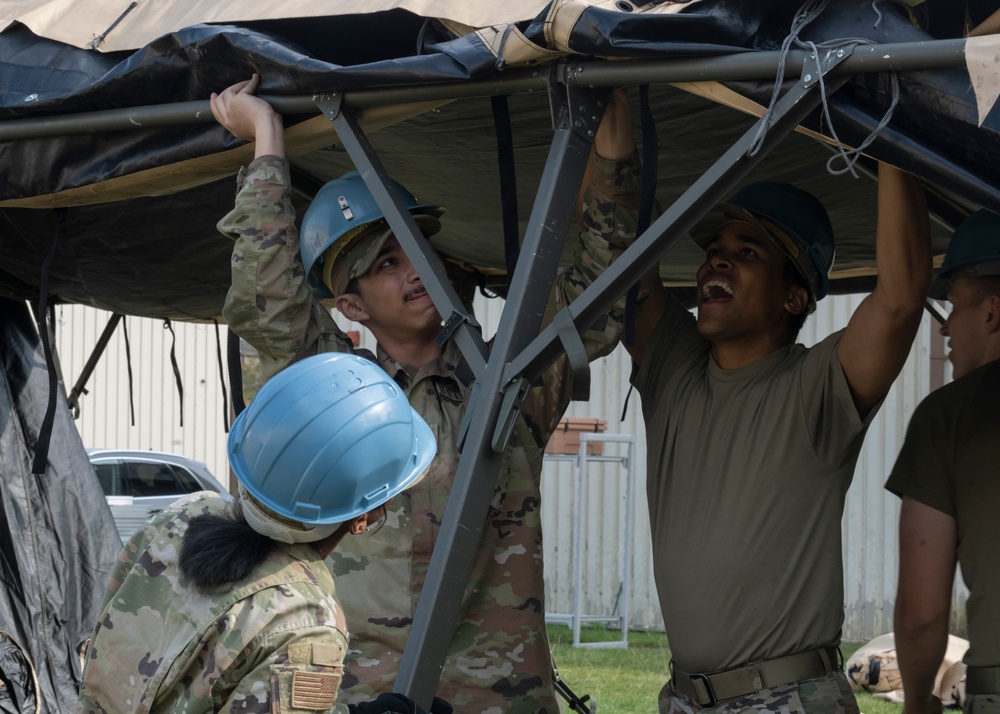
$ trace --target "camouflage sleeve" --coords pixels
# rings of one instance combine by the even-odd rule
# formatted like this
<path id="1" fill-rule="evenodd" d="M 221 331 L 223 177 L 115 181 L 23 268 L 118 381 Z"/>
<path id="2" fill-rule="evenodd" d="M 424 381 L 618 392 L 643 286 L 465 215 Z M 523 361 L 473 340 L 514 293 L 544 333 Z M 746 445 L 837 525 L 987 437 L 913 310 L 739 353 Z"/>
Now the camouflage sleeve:
<path id="1" fill-rule="evenodd" d="M 314 714 L 318 711 L 348 714 L 348 706 L 336 702 L 343 674 L 343 661 L 348 641 L 339 633 L 328 628 L 316 628 L 324 631 L 301 634 L 295 640 L 256 664 L 252 670 L 242 675 L 231 695 L 219 711 L 259 714 Z"/>
<path id="2" fill-rule="evenodd" d="M 640 167 L 638 153 L 629 158 L 615 162 L 595 156 L 593 182 L 584 194 L 583 223 L 572 265 L 562 273 L 555 286 L 544 316 L 543 325 L 549 324 L 558 312 L 579 296 L 635 239 L 638 220 L 638 198 Z M 522 412 L 535 429 L 544 446 L 569 404 L 572 387 L 572 376 L 568 360 L 563 355 L 543 374 L 543 386 L 530 390 Z M 621 297 L 594 326 L 581 336 L 591 362 L 610 353 L 618 343 L 624 328 L 625 297 Z"/>
<path id="3" fill-rule="evenodd" d="M 234 241 L 231 264 L 232 280 L 222 313 L 232 329 L 258 351 L 265 380 L 296 360 L 323 350 L 351 351 L 351 341 L 340 331 L 327 311 L 314 297 L 309 287 L 300 257 L 294 209 L 291 202 L 289 166 L 287 159 L 265 155 L 257 159 L 240 172 L 234 209 L 217 223 L 218 230 Z"/>

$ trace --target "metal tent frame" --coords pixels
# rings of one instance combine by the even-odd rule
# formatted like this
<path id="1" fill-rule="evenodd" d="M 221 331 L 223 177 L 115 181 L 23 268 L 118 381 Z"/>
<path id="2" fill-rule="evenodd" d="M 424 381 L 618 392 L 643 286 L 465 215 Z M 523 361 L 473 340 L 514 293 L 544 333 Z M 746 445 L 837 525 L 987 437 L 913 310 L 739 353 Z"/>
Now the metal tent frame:
<path id="1" fill-rule="evenodd" d="M 282 114 L 314 113 L 317 106 L 327 116 L 444 318 L 441 340 L 454 336 L 476 380 L 464 430 L 463 451 L 395 686 L 426 709 L 433 696 L 456 622 L 505 447 L 527 389 L 548 366 L 655 263 L 829 95 L 858 73 L 934 69 L 965 65 L 965 40 L 869 45 L 818 51 L 752 52 L 694 59 L 624 61 L 562 60 L 545 68 L 510 69 L 484 79 L 410 87 L 395 87 L 296 97 L 265 97 Z M 474 318 L 468 313 L 440 266 L 430 259 L 430 246 L 389 187 L 389 176 L 354 116 L 358 109 L 406 102 L 481 97 L 546 90 L 549 94 L 555 131 L 501 321 L 490 350 L 483 341 Z M 721 155 L 719 159 L 635 240 L 634 244 L 543 331 L 541 321 L 595 133 L 611 87 L 686 81 L 773 79 L 780 65 L 791 84 L 774 108 Z M 66 134 L 213 121 L 206 101 L 0 122 L 0 141 Z M 747 155 L 760 126 L 765 125 L 766 137 L 755 155 Z"/>
<path id="2" fill-rule="evenodd" d="M 830 94 L 842 87 L 855 73 L 952 66 L 965 62 L 962 40 L 875 46 L 788 54 L 785 77 L 797 77 L 774 107 L 736 142 L 636 240 L 631 247 L 548 326 L 539 334 L 540 323 L 589 151 L 610 87 L 643 83 L 773 77 L 781 57 L 774 53 L 679 62 L 563 63 L 549 70 L 548 85 L 555 131 L 520 254 L 533 258 L 519 261 L 510 282 L 507 300 L 491 352 L 487 353 L 473 334 L 476 325 L 448 285 L 444 272 L 426 258 L 429 245 L 389 188 L 389 177 L 355 121 L 346 96 L 317 96 L 317 103 L 330 121 L 424 282 L 442 316 L 445 339 L 457 325 L 464 353 L 477 379 L 468 414 L 461 459 L 398 674 L 395 688 L 426 707 L 433 698 L 481 535 L 493 487 L 512 426 L 529 385 L 564 351 L 568 325 L 572 324 L 577 339 L 590 326 L 780 142 Z M 767 133 L 757 152 L 749 153 L 762 124 Z M 510 90 L 495 84 L 495 94 Z"/>

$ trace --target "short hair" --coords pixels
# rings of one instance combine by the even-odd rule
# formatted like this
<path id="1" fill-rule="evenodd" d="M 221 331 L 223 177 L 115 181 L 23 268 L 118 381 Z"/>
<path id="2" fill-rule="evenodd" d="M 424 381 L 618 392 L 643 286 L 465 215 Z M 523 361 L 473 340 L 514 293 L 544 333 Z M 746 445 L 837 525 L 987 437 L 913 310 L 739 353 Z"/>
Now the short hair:
<path id="1" fill-rule="evenodd" d="M 966 278 L 975 295 L 981 300 L 984 300 L 991 296 L 1000 296 L 1000 275 L 980 275 L 973 273 L 967 273 L 964 275 L 960 274 L 954 275 L 952 279 L 963 277 Z"/>

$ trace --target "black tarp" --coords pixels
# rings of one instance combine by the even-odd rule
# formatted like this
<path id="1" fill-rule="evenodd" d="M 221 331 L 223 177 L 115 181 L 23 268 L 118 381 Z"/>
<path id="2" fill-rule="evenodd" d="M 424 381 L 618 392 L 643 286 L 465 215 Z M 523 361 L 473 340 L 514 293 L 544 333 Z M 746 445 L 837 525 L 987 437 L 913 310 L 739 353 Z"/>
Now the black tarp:
<path id="1" fill-rule="evenodd" d="M 112 565 L 122 546 L 103 494 L 91 469 L 80 438 L 63 399 L 55 417 L 46 473 L 32 474 L 33 453 L 49 397 L 49 379 L 35 325 L 25 304 L 0 299 L 0 448 L 0 501 L 4 518 L 0 530 L 0 628 L 7 636 L 0 638 L 0 712 L 34 712 L 74 712 L 81 675 L 80 645 L 92 632 Z"/>
<path id="2" fill-rule="evenodd" d="M 32 298 L 40 281 L 42 259 L 53 239 L 58 242 L 50 277 L 52 299 L 97 306 L 128 314 L 204 320 L 218 315 L 228 280 L 228 247 L 213 226 L 231 204 L 233 168 L 192 169 L 192 162 L 239 145 L 213 122 L 166 127 L 56 136 L 0 143 L 0 291 L 11 297 Z M 400 11 L 387 13 L 181 28 L 136 51 L 104 55 L 39 38 L 19 24 L 0 35 L 0 116 L 16 120 L 202 99 L 257 70 L 263 78 L 262 93 L 279 97 L 329 90 L 459 83 L 501 76 L 506 71 L 476 35 L 450 39 L 442 25 Z M 438 248 L 458 260 L 496 271 L 503 267 L 495 141 L 488 98 L 456 101 L 371 134 L 390 172 L 421 197 L 449 207 Z M 965 68 L 902 72 L 901 97 L 890 122 L 867 153 L 917 172 L 933 195 L 933 207 L 946 225 L 981 205 L 1000 210 L 996 111 L 978 128 L 975 99 Z M 637 60 L 710 57 L 744 50 L 778 50 L 800 2 L 747 3 L 733 0 L 704 0 L 671 15 L 589 8 L 578 18 L 569 47 L 585 57 Z M 682 192 L 755 118 L 663 84 L 651 92 L 661 146 L 658 197 L 663 206 Z M 831 148 L 800 133 L 786 141 L 751 178 L 774 177 L 794 182 L 817 193 L 829 206 L 839 239 L 837 273 L 872 266 L 874 183 L 871 178 L 833 177 L 825 170 Z M 798 34 L 802 41 L 823 42 L 846 37 L 887 44 L 959 37 L 966 21 L 987 16 L 997 3 L 925 2 L 911 15 L 901 3 L 841 0 Z M 545 92 L 511 96 L 522 230 L 551 134 Z M 843 142 L 856 146 L 879 122 L 889 104 L 891 77 L 886 73 L 859 74 L 829 101 L 834 126 Z M 330 145 L 295 156 L 305 194 L 352 166 L 333 138 Z M 139 197 L 119 201 L 101 198 L 101 188 L 164 166 L 176 170 L 153 179 Z M 662 262 L 664 278 L 679 283 L 690 278 L 698 251 L 681 245 Z M 766 105 L 773 82 L 729 82 L 738 94 Z M 519 27 L 528 38 L 544 46 L 541 19 Z M 830 133 L 818 111 L 807 124 Z M 942 250 L 949 231 L 939 228 L 936 249 Z M 95 194 L 59 194 L 83 187 Z M 307 117 L 286 116 L 289 126 Z M 47 206 L 65 203 L 66 214 Z"/>

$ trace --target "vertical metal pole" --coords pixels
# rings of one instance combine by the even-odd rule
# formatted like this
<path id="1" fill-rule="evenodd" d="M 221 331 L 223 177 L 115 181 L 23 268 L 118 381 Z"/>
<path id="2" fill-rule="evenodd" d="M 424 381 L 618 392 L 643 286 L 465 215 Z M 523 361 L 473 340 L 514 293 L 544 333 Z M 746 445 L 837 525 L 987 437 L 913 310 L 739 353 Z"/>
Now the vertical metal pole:
<path id="1" fill-rule="evenodd" d="M 634 499 L 633 494 L 634 478 L 633 463 L 635 444 L 635 436 L 629 435 L 627 442 L 627 461 L 623 464 L 625 473 L 626 484 L 625 493 L 626 502 L 624 536 L 624 552 L 622 602 L 622 608 L 621 612 L 623 633 L 622 640 L 624 647 L 628 647 L 629 611 L 631 590 L 632 564 L 632 544 L 629 530 L 634 522 Z"/>
<path id="2" fill-rule="evenodd" d="M 486 368 L 480 382 L 480 397 L 472 412 L 469 431 L 396 680 L 396 690 L 406 694 L 426 708 L 435 692 L 454 629 L 461 612 L 464 595 L 479 544 L 496 478 L 503 460 L 502 449 L 493 447 L 496 425 L 506 418 L 501 409 L 504 389 L 503 368 L 537 333 L 554 281 L 565 237 L 573 214 L 596 127 L 579 126 L 571 119 L 566 95 L 553 91 L 555 132 L 530 219 L 518 263 Z M 573 107 L 592 104 L 594 95 L 607 96 L 605 91 L 579 92 Z M 603 108 L 589 107 L 587 115 L 595 114 L 599 121 Z"/>
<path id="3" fill-rule="evenodd" d="M 587 513 L 586 470 L 587 465 L 586 452 L 588 442 L 581 438 L 577 457 L 577 480 L 576 517 L 574 523 L 573 572 L 573 646 L 579 646 L 581 642 L 582 597 L 583 585 L 583 546 L 584 532 L 583 523 Z"/>

